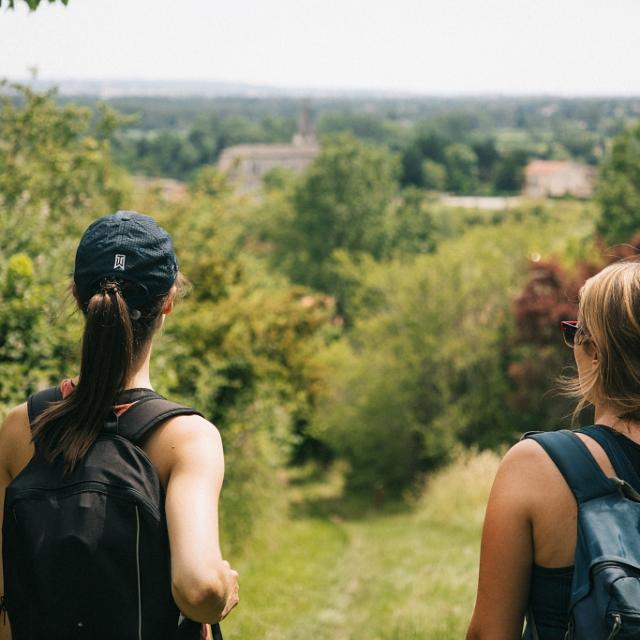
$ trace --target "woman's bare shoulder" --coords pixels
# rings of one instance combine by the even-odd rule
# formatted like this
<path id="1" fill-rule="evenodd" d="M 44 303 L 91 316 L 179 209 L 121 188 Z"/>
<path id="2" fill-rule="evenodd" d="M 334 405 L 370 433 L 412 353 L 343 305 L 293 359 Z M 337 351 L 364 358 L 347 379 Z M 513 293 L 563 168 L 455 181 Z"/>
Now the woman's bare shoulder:
<path id="1" fill-rule="evenodd" d="M 27 403 L 25 402 L 11 409 L 0 427 L 0 442 L 4 445 L 11 443 L 17 443 L 26 441 L 30 441 L 30 430 Z"/>
<path id="2" fill-rule="evenodd" d="M 529 438 L 524 438 L 510 448 L 502 460 L 501 467 L 511 473 L 522 474 L 527 474 L 533 471 L 538 472 L 542 469 L 547 468 L 549 463 L 553 466 L 553 464 L 541 445 L 534 440 Z"/>
<path id="3" fill-rule="evenodd" d="M 13 476 L 26 464 L 33 454 L 33 447 L 27 406 L 26 402 L 11 409 L 0 427 L 0 465 Z"/>
<path id="4" fill-rule="evenodd" d="M 564 484 L 561 474 L 544 450 L 534 439 L 523 439 L 511 447 L 503 458 L 497 473 L 494 485 L 495 490 L 506 492 L 514 499 L 531 507 L 537 504 L 547 491 Z"/>
<path id="5" fill-rule="evenodd" d="M 186 465 L 194 465 L 201 466 L 214 464 L 223 468 L 223 454 L 222 441 L 219 431 L 212 423 L 201 416 L 195 414 L 177 416 L 167 420 L 158 427 L 145 442 L 143 447 L 156 467 L 164 486 L 175 467 Z"/>
<path id="6" fill-rule="evenodd" d="M 185 444 L 197 442 L 206 443 L 204 442 L 221 443 L 221 437 L 219 431 L 215 425 L 200 415 L 196 414 L 182 415 L 171 418 L 161 425 L 157 432 L 158 436 L 164 440 L 169 440 L 174 444 Z"/>

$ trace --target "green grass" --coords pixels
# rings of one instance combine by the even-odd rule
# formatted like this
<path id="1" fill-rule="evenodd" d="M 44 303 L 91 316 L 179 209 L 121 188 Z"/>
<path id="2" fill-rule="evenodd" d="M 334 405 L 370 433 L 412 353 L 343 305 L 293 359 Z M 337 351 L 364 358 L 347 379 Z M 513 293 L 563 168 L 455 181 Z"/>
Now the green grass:
<path id="1" fill-rule="evenodd" d="M 419 639 L 458 640 L 463 637 L 471 612 L 476 585 L 481 520 L 489 484 L 496 468 L 497 458 L 489 453 L 477 456 L 465 455 L 430 481 L 423 496 L 410 506 L 393 504 L 377 511 L 368 505 L 346 509 L 339 496 L 331 496 L 331 487 L 341 488 L 331 477 L 320 492 L 318 482 L 311 483 L 307 504 L 299 484 L 295 489 L 299 508 L 293 510 L 293 515 L 272 533 L 269 539 L 255 545 L 238 564 L 241 576 L 241 604 L 222 626 L 228 640 L 408 640 Z"/>

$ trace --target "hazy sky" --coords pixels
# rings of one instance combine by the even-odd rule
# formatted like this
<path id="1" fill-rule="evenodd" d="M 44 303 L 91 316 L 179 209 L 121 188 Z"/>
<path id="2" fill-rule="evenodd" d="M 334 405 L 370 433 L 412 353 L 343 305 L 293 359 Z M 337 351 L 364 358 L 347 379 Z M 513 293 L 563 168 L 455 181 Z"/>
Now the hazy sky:
<path id="1" fill-rule="evenodd" d="M 13 12 L 0 9 L 0 77 L 24 78 L 29 67 L 38 67 L 40 78 L 117 78 L 218 80 L 288 87 L 404 90 L 425 93 L 481 93 L 640 94 L 640 0 L 171 0 L 70 0 L 68 7 L 47 5 L 30 15 L 22 6 Z"/>

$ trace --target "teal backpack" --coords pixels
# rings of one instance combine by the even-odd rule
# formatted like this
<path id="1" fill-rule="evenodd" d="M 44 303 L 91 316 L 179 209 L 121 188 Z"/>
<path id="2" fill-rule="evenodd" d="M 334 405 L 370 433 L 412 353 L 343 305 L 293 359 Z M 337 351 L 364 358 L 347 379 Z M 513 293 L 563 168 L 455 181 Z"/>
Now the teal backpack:
<path id="1" fill-rule="evenodd" d="M 607 478 L 580 438 L 570 431 L 562 431 L 524 434 L 540 444 L 559 469 L 574 495 L 578 505 L 578 531 L 569 612 L 569 626 L 564 640 L 638 640 L 640 636 L 640 494 L 631 486 L 640 487 L 640 477 L 616 441 L 618 436 L 606 428 L 594 426 L 578 430 L 597 441 L 606 452 L 618 477 Z M 529 617 L 526 637 L 539 640 L 534 619 Z"/>

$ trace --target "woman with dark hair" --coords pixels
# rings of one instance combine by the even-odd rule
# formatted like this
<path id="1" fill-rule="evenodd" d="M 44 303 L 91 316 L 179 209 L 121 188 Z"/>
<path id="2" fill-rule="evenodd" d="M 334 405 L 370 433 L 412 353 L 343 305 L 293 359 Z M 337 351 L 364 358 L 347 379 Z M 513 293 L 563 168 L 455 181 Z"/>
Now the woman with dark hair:
<path id="1" fill-rule="evenodd" d="M 576 499 L 560 471 L 540 444 L 533 439 L 523 439 L 508 452 L 500 465 L 490 494 L 482 538 L 479 583 L 476 603 L 466 640 L 515 640 L 523 637 L 525 616 L 528 622 L 524 637 L 542 640 L 563 640 L 567 635 L 577 539 L 578 509 Z M 566 392 L 580 399 L 574 416 L 587 405 L 594 405 L 596 425 L 573 432 L 580 439 L 573 445 L 588 457 L 580 441 L 607 477 L 619 476 L 633 485 L 633 480 L 624 475 L 624 468 L 640 470 L 640 261 L 627 261 L 610 265 L 587 281 L 581 290 L 577 322 L 563 321 L 564 341 L 573 349 L 577 370 L 577 379 L 567 382 Z M 586 481 L 595 484 L 602 475 L 585 476 Z M 592 628 L 592 638 L 607 637 Z M 606 454 L 601 441 L 613 457 Z M 614 638 L 616 628 L 608 636 Z"/>
<path id="2" fill-rule="evenodd" d="M 216 623 L 238 603 L 238 574 L 223 560 L 219 547 L 217 505 L 225 469 L 219 431 L 195 411 L 167 401 L 152 390 L 149 369 L 153 337 L 172 310 L 181 279 L 170 236 L 152 218 L 133 212 L 122 211 L 96 220 L 84 233 L 76 254 L 73 292 L 85 320 L 79 377 L 35 395 L 10 412 L 0 431 L 0 501 L 4 501 L 3 536 L 3 588 L 14 640 L 70 638 L 175 639 L 179 615 L 203 623 Z M 0 638 L 11 638 L 10 626 L 0 624 Z"/>

